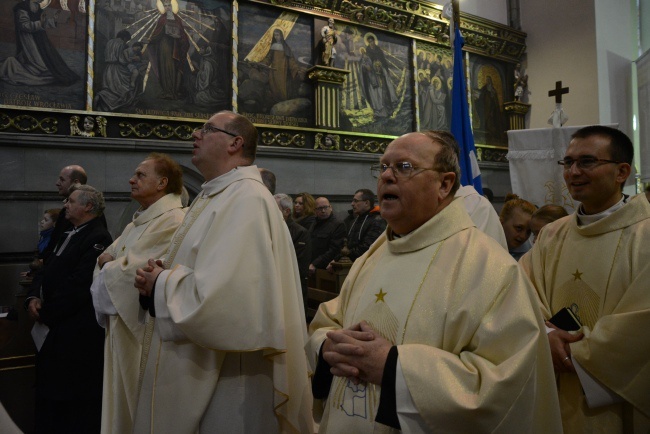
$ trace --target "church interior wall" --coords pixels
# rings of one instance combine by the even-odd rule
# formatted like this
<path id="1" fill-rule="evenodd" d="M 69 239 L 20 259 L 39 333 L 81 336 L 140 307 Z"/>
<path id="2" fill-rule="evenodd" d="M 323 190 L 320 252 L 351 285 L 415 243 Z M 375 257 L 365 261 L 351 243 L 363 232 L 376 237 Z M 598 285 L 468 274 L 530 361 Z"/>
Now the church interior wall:
<path id="1" fill-rule="evenodd" d="M 633 117 L 632 104 L 633 97 L 632 74 L 632 63 L 638 56 L 638 32 L 636 6 L 636 0 L 623 1 L 618 4 L 602 0 L 596 0 L 596 25 L 595 29 L 597 40 L 598 88 L 600 117 L 599 122 L 605 124 L 618 123 L 620 129 L 631 137 L 633 136 L 633 128 L 632 121 Z"/>
<path id="2" fill-rule="evenodd" d="M 461 0 L 459 5 L 461 10 L 469 14 L 475 15 L 486 19 L 506 25 L 508 24 L 507 4 L 507 0 Z M 444 6 L 448 1 L 435 1 L 434 3 Z"/>
<path id="3" fill-rule="evenodd" d="M 638 23 L 640 31 L 639 30 L 640 38 L 640 49 L 641 53 L 645 53 L 646 51 L 650 50 L 650 0 L 639 0 Z"/>
<path id="4" fill-rule="evenodd" d="M 562 87 L 570 87 L 570 93 L 563 96 L 562 105 L 569 118 L 567 125 L 585 125 L 599 122 L 598 71 L 595 26 L 594 0 L 572 0 L 570 8 L 563 0 L 549 0 L 542 2 L 521 2 L 521 28 L 528 33 L 525 69 L 529 76 L 528 101 L 531 105 L 529 128 L 548 128 L 547 121 L 555 107 L 554 99 L 548 96 L 548 91 L 554 89 L 556 81 L 562 81 Z"/>

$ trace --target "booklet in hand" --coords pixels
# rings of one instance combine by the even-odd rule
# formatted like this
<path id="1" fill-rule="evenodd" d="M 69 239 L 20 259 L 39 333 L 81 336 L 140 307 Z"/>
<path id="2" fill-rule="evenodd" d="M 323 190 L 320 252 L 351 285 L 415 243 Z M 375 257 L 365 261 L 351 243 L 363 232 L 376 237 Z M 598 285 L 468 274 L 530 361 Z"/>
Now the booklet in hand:
<path id="1" fill-rule="evenodd" d="M 571 309 L 565 307 L 556 313 L 549 321 L 557 327 L 566 331 L 574 331 L 579 330 L 582 326 L 578 318 Z"/>

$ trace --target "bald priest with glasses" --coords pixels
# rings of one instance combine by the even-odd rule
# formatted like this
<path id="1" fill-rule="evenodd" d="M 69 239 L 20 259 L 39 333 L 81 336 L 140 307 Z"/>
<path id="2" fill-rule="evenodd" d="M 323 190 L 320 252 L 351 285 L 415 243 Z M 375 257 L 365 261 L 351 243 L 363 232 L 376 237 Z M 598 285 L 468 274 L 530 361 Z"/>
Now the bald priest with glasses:
<path id="1" fill-rule="evenodd" d="M 430 131 L 406 134 L 390 143 L 375 170 L 378 175 L 377 190 L 382 217 L 388 222 L 387 231 L 355 262 L 338 298 L 321 305 L 310 327 L 310 340 L 306 348 L 313 369 L 312 390 L 318 410 L 323 410 L 320 433 L 351 433 L 391 432 L 396 429 L 411 433 L 448 432 L 550 433 L 561 432 L 559 409 L 550 354 L 534 289 L 519 266 L 496 241 L 476 228 L 465 209 L 462 198 L 454 200 L 454 193 L 459 187 L 459 165 L 453 145 L 446 136 Z"/>
<path id="2" fill-rule="evenodd" d="M 631 171 L 633 148 L 631 141 L 622 131 L 604 126 L 589 126 L 574 132 L 563 160 L 559 161 L 569 193 L 582 204 L 575 213 L 545 226 L 529 254 L 521 263 L 538 291 L 542 313 L 547 320 L 563 311 L 575 319 L 573 326 L 547 323 L 548 339 L 557 376 L 564 433 L 590 433 L 594 432 L 623 433 L 650 432 L 650 340 L 647 335 L 650 323 L 650 206 L 644 194 L 631 197 L 623 194 L 623 187 Z"/>

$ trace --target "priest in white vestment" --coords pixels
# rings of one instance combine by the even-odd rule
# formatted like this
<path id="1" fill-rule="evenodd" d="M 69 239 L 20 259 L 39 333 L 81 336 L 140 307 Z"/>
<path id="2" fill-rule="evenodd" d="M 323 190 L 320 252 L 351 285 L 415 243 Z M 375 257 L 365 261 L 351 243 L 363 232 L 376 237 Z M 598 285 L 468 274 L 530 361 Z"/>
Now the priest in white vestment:
<path id="1" fill-rule="evenodd" d="M 315 372 L 312 388 L 315 398 L 326 399 L 315 412 L 323 411 L 320 432 L 335 433 L 407 432 L 412 433 L 447 432 L 470 433 L 561 433 L 559 410 L 549 350 L 543 334 L 543 321 L 537 310 L 534 289 L 514 260 L 496 241 L 476 228 L 466 212 L 462 199 L 453 199 L 459 184 L 459 165 L 452 144 L 442 135 L 428 131 L 404 135 L 389 145 L 378 166 L 378 194 L 382 216 L 388 223 L 388 229 L 353 266 L 337 298 L 321 305 L 310 327 L 311 337 L 306 350 Z"/>
<path id="2" fill-rule="evenodd" d="M 252 165 L 256 154 L 257 132 L 253 124 L 241 115 L 224 111 L 213 115 L 203 127 L 195 132 L 192 161 L 206 180 L 173 239 L 164 262 L 150 260 L 148 267 L 137 271 L 136 284 L 142 295 L 151 297 L 151 337 L 143 352 L 147 355 L 134 428 L 135 433 L 178 434 L 203 433 L 310 433 L 313 429 L 307 365 L 304 348 L 307 338 L 299 274 L 294 249 L 288 230 L 275 201 L 262 181 L 257 167 Z"/>
<path id="3" fill-rule="evenodd" d="M 498 214 L 493 206 L 487 198 L 477 192 L 475 188 L 471 185 L 459 186 L 454 196 L 456 198 L 462 198 L 466 210 L 475 226 L 480 230 L 496 240 L 505 250 L 508 250 L 507 240 Z M 456 140 L 452 133 L 442 130 L 436 130 L 432 132 L 442 137 L 452 145 L 456 151 L 458 158 L 460 158 L 460 149 Z"/>
<path id="4" fill-rule="evenodd" d="M 574 133 L 562 162 L 564 179 L 572 198 L 582 204 L 575 213 L 543 227 L 533 249 L 520 262 L 537 289 L 544 317 L 548 320 L 564 308 L 569 308 L 582 326 L 578 333 L 570 333 L 548 322 L 547 329 L 557 379 L 564 433 L 650 433 L 650 340 L 647 334 L 650 323 L 650 205 L 643 194 L 631 198 L 623 194 L 622 188 L 630 174 L 634 148 L 628 137 L 619 130 L 603 126 L 584 127 Z"/>
<path id="5" fill-rule="evenodd" d="M 140 319 L 144 314 L 139 305 L 138 294 L 133 287 L 136 271 L 140 267 L 146 266 L 148 259 L 162 257 L 169 247 L 172 236 L 183 219 L 184 213 L 180 196 L 183 184 L 182 170 L 178 164 L 166 154 L 153 153 L 139 164 L 129 182 L 131 186 L 131 197 L 141 205 L 118 239 L 99 256 L 91 289 L 95 310 L 99 324 L 106 329 L 102 408 L 102 432 L 119 434 L 131 432 L 138 398 L 140 363 L 145 328 Z"/>

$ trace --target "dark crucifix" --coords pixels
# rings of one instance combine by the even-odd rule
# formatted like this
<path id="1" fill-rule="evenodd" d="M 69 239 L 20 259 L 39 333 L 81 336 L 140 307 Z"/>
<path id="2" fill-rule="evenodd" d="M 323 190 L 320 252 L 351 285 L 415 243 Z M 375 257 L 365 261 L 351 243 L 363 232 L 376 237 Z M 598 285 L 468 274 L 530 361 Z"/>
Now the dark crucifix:
<path id="1" fill-rule="evenodd" d="M 556 81 L 556 85 L 555 89 L 549 91 L 548 93 L 548 97 L 555 96 L 555 103 L 557 104 L 561 104 L 562 102 L 562 95 L 564 94 L 568 94 L 569 92 L 569 88 L 567 87 L 562 88 L 562 82 L 560 81 Z"/>

